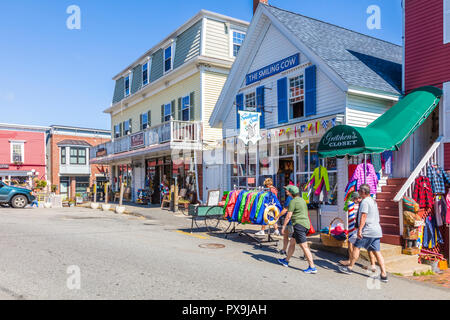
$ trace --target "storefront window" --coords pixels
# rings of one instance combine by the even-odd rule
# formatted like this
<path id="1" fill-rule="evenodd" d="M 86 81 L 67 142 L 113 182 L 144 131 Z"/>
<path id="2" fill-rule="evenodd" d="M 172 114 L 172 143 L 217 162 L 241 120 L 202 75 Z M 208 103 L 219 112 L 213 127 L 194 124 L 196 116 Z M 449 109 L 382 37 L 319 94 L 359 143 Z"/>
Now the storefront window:
<path id="1" fill-rule="evenodd" d="M 297 143 L 297 171 L 296 176 L 297 180 L 297 184 L 300 188 L 302 192 L 307 192 L 311 202 L 319 202 L 330 205 L 337 205 L 337 162 L 336 158 L 320 159 L 317 151 L 319 143 L 316 138 L 310 140 L 303 140 Z M 322 195 L 316 193 L 312 186 L 307 184 L 313 175 L 316 168 L 322 165 L 327 169 L 329 185 L 330 185 L 330 192 L 323 192 Z"/>
<path id="2" fill-rule="evenodd" d="M 302 75 L 289 79 L 289 99 L 290 115 L 290 119 L 300 118 L 304 116 L 304 79 Z"/>

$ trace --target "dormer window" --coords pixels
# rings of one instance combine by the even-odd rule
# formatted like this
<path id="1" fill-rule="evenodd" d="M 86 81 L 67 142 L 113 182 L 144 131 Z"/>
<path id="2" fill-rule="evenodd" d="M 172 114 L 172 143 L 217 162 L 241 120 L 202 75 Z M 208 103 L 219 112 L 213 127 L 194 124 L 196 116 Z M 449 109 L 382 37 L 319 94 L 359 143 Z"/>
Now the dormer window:
<path id="1" fill-rule="evenodd" d="M 245 37 L 245 33 L 240 32 L 236 31 L 233 31 L 233 57 L 237 57 L 237 56 L 242 45 L 244 41 Z"/>
<path id="2" fill-rule="evenodd" d="M 164 50 L 164 72 L 168 72 L 168 71 L 172 70 L 172 45 L 168 47 Z"/>
<path id="3" fill-rule="evenodd" d="M 149 69 L 150 63 L 149 61 L 143 65 L 142 68 L 142 80 L 143 86 L 147 85 L 149 82 Z"/>
<path id="4" fill-rule="evenodd" d="M 130 75 L 128 75 L 127 77 L 126 75 L 125 82 L 125 87 L 124 85 L 125 91 L 125 96 L 129 96 L 130 94 Z"/>

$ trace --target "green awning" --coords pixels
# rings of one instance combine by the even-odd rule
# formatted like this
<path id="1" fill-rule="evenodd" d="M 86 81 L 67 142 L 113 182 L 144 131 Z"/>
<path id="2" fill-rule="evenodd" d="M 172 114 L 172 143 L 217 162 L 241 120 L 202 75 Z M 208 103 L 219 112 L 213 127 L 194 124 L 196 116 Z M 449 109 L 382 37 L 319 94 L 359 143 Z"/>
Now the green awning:
<path id="1" fill-rule="evenodd" d="M 349 155 L 380 153 L 385 151 L 394 150 L 398 150 L 403 143 L 428 117 L 439 103 L 443 91 L 438 88 L 429 86 L 417 89 L 405 97 L 366 128 L 355 127 L 344 125 L 337 126 L 329 130 L 323 137 L 320 143 L 318 151 L 320 157 L 324 158 L 331 157 L 342 157 Z"/>

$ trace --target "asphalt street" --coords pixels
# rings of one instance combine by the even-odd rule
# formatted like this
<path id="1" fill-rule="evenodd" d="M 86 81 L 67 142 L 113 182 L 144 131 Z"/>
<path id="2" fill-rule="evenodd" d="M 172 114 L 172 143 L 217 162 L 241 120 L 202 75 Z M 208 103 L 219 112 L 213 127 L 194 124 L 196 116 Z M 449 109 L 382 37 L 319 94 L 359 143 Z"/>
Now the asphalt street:
<path id="1" fill-rule="evenodd" d="M 301 249 L 297 250 L 289 268 L 282 267 L 275 260 L 280 257 L 275 248 L 268 247 L 260 248 L 252 244 L 244 237 L 233 235 L 226 240 L 223 236 L 201 232 L 189 233 L 190 220 L 158 209 L 145 209 L 146 218 L 82 208 L 16 210 L 7 208 L 0 208 L 0 299 L 229 299 L 233 300 L 278 299 L 418 299 L 450 299 L 450 290 L 424 284 L 390 275 L 389 284 L 380 283 L 369 277 L 365 271 L 358 267 L 354 275 L 344 275 L 337 272 L 337 261 L 341 258 L 333 254 L 313 251 L 319 272 L 315 275 L 302 274 L 301 269 L 307 268 L 307 263 L 299 258 Z M 223 244 L 223 248 L 207 248 L 212 244 Z"/>

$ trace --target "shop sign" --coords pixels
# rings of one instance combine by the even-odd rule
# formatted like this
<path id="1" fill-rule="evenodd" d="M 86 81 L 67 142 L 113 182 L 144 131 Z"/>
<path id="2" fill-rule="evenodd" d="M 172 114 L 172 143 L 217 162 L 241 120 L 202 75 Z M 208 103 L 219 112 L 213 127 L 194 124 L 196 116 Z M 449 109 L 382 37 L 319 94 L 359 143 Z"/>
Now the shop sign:
<path id="1" fill-rule="evenodd" d="M 319 151 L 323 152 L 326 151 L 340 149 L 344 149 L 364 147 L 364 142 L 360 134 L 353 128 L 349 126 L 338 126 L 333 129 L 327 132 L 323 137 L 320 143 L 319 147 Z"/>
<path id="2" fill-rule="evenodd" d="M 0 169 L 9 169 L 9 164 L 0 164 Z"/>
<path id="3" fill-rule="evenodd" d="M 261 69 L 246 75 L 246 86 L 251 84 L 272 76 L 295 67 L 300 64 L 300 54 L 298 53 L 294 55 L 274 63 Z"/>
<path id="4" fill-rule="evenodd" d="M 243 111 L 239 111 L 240 119 L 240 133 L 239 137 L 246 145 L 250 142 L 255 144 L 262 139 L 260 132 L 260 119 L 261 113 L 255 112 Z"/>
<path id="5" fill-rule="evenodd" d="M 144 134 L 145 133 L 141 132 L 130 136 L 131 142 L 131 147 L 132 149 L 144 147 Z"/>
<path id="6" fill-rule="evenodd" d="M 107 150 L 104 148 L 99 148 L 96 153 L 96 157 L 103 157 L 107 155 Z"/>

